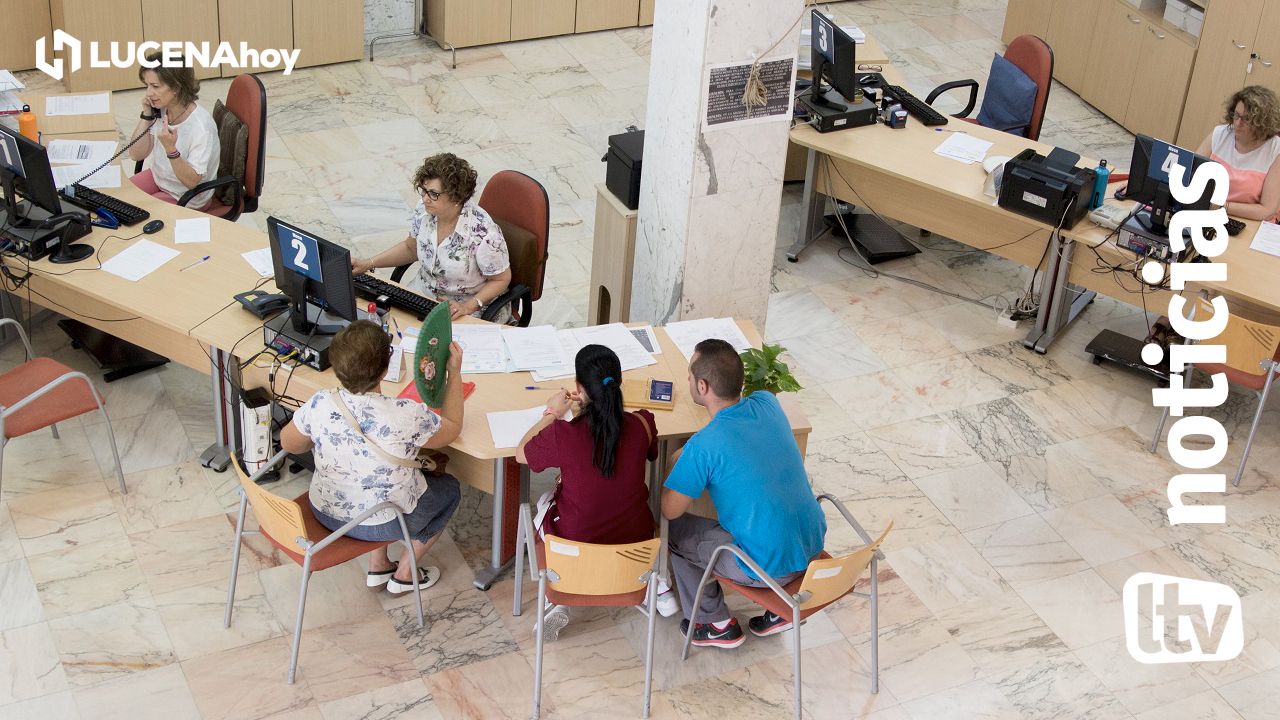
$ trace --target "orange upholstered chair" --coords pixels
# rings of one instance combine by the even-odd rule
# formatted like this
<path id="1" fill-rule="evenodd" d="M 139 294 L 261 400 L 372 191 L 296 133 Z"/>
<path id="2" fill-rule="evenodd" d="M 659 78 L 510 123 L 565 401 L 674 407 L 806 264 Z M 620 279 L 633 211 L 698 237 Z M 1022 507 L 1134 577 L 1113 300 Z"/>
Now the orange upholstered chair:
<path id="1" fill-rule="evenodd" d="M 238 516 L 226 608 L 224 616 L 224 628 L 230 627 L 247 506 L 252 505 L 263 536 L 302 567 L 302 574 L 287 683 L 291 684 L 295 681 L 308 585 L 311 573 L 330 568 L 389 545 L 395 541 L 377 542 L 363 541 L 348 537 L 345 533 L 375 513 L 388 509 L 394 511 L 401 528 L 406 551 L 411 553 L 412 544 L 402 511 L 394 503 L 384 502 L 370 508 L 337 530 L 330 531 L 316 519 L 305 492 L 292 500 L 280 497 L 257 485 L 256 481 L 281 462 L 287 454 L 281 450 L 251 477 L 246 474 L 236 458 L 231 461 L 241 485 L 241 501 Z M 423 627 L 424 621 L 418 575 L 414 572 L 413 581 L 419 627 Z"/>
<path id="2" fill-rule="evenodd" d="M 51 428 L 54 438 L 59 438 L 57 423 L 97 409 L 105 420 L 121 493 L 127 492 L 113 430 L 102 399 L 88 376 L 51 359 L 36 357 L 21 324 L 10 318 L 0 318 L 0 326 L 13 325 L 23 345 L 27 361 L 0 375 L 0 482 L 3 478 L 3 450 L 9 440 L 47 427 Z"/>
<path id="3" fill-rule="evenodd" d="M 833 495 L 818 495 L 819 502 L 826 500 L 834 506 L 866 544 L 853 552 L 839 557 L 833 557 L 824 551 L 811 560 L 803 576 L 783 586 L 770 576 L 740 548 L 731 544 L 722 545 L 715 549 L 697 588 L 682 652 L 682 659 L 687 659 L 691 641 L 697 622 L 697 609 L 704 591 L 713 576 L 713 570 L 722 553 L 732 553 L 766 583 L 766 587 L 752 587 L 737 584 L 723 577 L 715 576 L 722 587 L 739 593 L 766 609 L 791 621 L 794 680 L 794 717 L 798 720 L 802 718 L 800 628 L 804 619 L 849 594 L 866 569 L 870 567 L 870 588 L 868 593 L 852 593 L 870 598 L 871 628 L 872 693 L 878 693 L 878 560 L 885 558 L 879 548 L 892 527 L 892 521 L 874 541 L 847 509 Z"/>
<path id="4" fill-rule="evenodd" d="M 522 327 L 528 327 L 532 314 L 532 303 L 540 299 L 543 290 L 548 250 L 549 226 L 549 197 L 541 183 L 529 176 L 515 170 L 503 170 L 495 174 L 485 185 L 477 204 L 491 216 L 503 231 L 511 261 L 512 281 L 506 292 L 491 301 L 482 315 L 483 319 L 492 320 L 505 305 L 512 305 L 514 323 Z M 391 279 L 398 283 L 411 265 L 401 265 L 392 272 Z"/>
<path id="5" fill-rule="evenodd" d="M 1029 124 L 1010 127 L 999 127 L 995 129 L 1022 135 L 1033 140 L 1038 140 L 1044 117 L 1053 74 L 1053 53 L 1051 47 L 1042 39 L 1034 35 L 1026 34 L 1017 37 L 1009 43 L 1003 57 L 1021 70 L 1036 84 L 1036 92 Z M 979 84 L 975 79 L 948 82 L 938 86 L 927 95 L 926 102 L 931 105 L 937 97 L 950 90 L 965 87 L 969 88 L 969 98 L 964 110 L 953 116 L 977 124 L 977 119 L 967 117 L 974 110 Z"/>

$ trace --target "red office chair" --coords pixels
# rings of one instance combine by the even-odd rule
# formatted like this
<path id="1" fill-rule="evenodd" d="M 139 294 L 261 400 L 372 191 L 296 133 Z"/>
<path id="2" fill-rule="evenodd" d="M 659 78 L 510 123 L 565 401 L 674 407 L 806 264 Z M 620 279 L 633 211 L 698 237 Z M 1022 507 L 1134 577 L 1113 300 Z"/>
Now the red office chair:
<path id="1" fill-rule="evenodd" d="M 264 182 L 265 160 L 265 136 L 267 128 L 267 101 L 265 87 L 255 75 L 243 74 L 233 79 L 224 104 L 227 110 L 244 125 L 248 132 L 245 152 L 243 181 L 232 174 L 223 175 L 190 189 L 178 199 L 177 204 L 184 207 L 195 197 L 207 191 L 225 187 L 233 189 L 230 204 L 222 202 L 218 192 L 204 212 L 234 222 L 242 214 L 256 211 Z M 143 170 L 143 161 L 138 161 L 135 166 L 135 174 Z"/>
<path id="2" fill-rule="evenodd" d="M 522 327 L 528 327 L 532 314 L 532 303 L 540 298 L 543 290 L 548 250 L 549 228 L 549 199 L 546 191 L 540 182 L 518 171 L 504 170 L 495 174 L 485 186 L 477 204 L 491 216 L 503 231 L 511 262 L 512 280 L 508 290 L 490 303 L 481 318 L 490 321 L 507 305 L 513 305 L 513 322 Z M 398 283 L 411 265 L 401 265 L 392 272 L 391 279 Z"/>
<path id="3" fill-rule="evenodd" d="M 9 440 L 47 427 L 51 428 L 54 438 L 59 438 L 56 423 L 96 410 L 101 413 L 106 425 L 121 493 L 128 494 L 113 431 L 101 397 L 87 376 L 51 359 L 35 357 L 31 346 L 20 324 L 16 320 L 0 317 L 0 326 L 11 324 L 15 326 L 26 352 L 27 360 L 9 371 L 0 374 L 0 481 L 3 477 L 3 449 Z"/>
<path id="4" fill-rule="evenodd" d="M 1029 123 L 995 128 L 1002 131 L 1022 135 L 1033 140 L 1038 140 L 1045 112 L 1053 74 L 1053 52 L 1048 43 L 1033 34 L 1020 35 L 1009 43 L 1003 57 L 1020 69 L 1035 83 L 1037 90 Z M 969 88 L 969 98 L 964 110 L 952 116 L 978 125 L 978 120 L 968 117 L 975 107 L 979 83 L 971 79 L 948 82 L 938 86 L 927 97 L 925 102 L 931 105 L 937 97 L 950 90 L 965 87 Z"/>

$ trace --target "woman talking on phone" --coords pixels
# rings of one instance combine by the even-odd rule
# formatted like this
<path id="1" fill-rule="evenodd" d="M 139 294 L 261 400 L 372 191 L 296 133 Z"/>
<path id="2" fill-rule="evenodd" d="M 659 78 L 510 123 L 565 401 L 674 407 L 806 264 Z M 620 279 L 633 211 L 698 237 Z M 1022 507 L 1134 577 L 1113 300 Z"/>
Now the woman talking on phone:
<path id="1" fill-rule="evenodd" d="M 218 130 L 210 113 L 196 103 L 200 83 L 191 67 L 168 67 L 158 64 L 153 68 L 141 67 L 139 76 L 145 86 L 141 104 L 140 120 L 131 137 L 143 136 L 128 152 L 130 158 L 138 162 L 149 158 L 147 168 L 130 178 L 135 186 L 165 202 L 174 203 L 190 189 L 217 176 L 220 151 Z M 186 205 L 200 211 L 208 206 L 214 193 L 210 190 L 195 197 Z M 144 55 L 148 62 L 158 63 L 162 57 L 157 50 Z"/>

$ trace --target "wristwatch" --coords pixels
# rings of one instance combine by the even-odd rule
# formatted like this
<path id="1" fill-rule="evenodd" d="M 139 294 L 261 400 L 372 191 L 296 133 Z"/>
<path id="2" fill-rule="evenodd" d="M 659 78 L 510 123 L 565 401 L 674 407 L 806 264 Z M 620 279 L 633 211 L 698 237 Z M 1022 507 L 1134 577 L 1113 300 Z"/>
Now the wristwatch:
<path id="1" fill-rule="evenodd" d="M 140 119 L 147 120 L 154 120 L 159 119 L 159 115 L 155 114 L 149 115 L 144 113 L 140 113 Z"/>

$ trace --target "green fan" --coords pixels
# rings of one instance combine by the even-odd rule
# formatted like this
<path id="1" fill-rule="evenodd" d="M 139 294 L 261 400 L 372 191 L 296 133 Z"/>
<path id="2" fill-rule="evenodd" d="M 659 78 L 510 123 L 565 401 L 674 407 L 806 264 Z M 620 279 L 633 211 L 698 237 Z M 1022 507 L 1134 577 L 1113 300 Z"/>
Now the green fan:
<path id="1" fill-rule="evenodd" d="M 441 301 L 425 318 L 421 327 L 416 349 L 414 368 L 414 380 L 421 401 L 431 407 L 440 407 L 444 399 L 446 367 L 450 354 L 449 347 L 452 337 L 450 304 Z M 422 369 L 422 361 L 427 358 L 427 369 L 425 374 Z"/>

